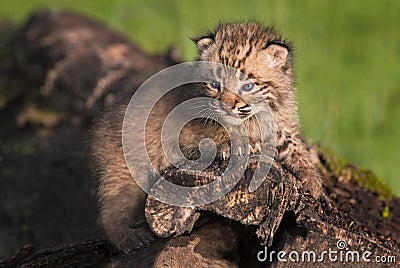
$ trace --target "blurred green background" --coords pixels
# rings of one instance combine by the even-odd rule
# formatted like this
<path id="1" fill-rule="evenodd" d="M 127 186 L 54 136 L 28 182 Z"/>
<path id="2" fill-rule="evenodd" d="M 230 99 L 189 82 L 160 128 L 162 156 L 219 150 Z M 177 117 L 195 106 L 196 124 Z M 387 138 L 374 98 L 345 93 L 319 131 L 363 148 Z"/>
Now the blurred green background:
<path id="1" fill-rule="evenodd" d="M 111 27 L 125 33 L 147 52 L 164 53 L 171 44 L 176 44 L 186 61 L 194 59 L 196 51 L 189 38 L 205 32 L 213 27 L 219 22 L 255 19 L 267 25 L 273 25 L 295 44 L 296 51 L 296 71 L 299 93 L 299 108 L 303 131 L 308 140 L 326 144 L 346 159 L 375 171 L 400 196 L 400 178 L 396 168 L 400 166 L 400 11 L 400 1 L 353 0 L 341 1 L 290 1 L 286 0 L 268 1 L 257 0 L 239 1 L 230 0 L 222 1 L 184 1 L 94 0 L 78 1 L 0 0 L 0 19 L 9 18 L 20 23 L 34 10 L 39 7 L 75 10 L 103 21 Z"/>

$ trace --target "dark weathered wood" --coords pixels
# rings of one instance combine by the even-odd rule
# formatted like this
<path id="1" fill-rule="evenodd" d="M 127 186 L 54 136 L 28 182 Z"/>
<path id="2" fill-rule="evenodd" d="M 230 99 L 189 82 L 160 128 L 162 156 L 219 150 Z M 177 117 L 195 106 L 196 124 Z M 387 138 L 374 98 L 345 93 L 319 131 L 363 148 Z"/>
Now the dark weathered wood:
<path id="1" fill-rule="evenodd" d="M 103 239 L 95 239 L 62 246 L 57 246 L 34 252 L 28 246 L 13 257 L 0 261 L 0 267 L 84 267 L 101 265 L 115 267 L 265 267 L 266 263 L 257 262 L 257 253 L 265 248 L 260 244 L 269 245 L 268 251 L 314 250 L 318 252 L 330 249 L 335 250 L 338 239 L 346 241 L 349 250 L 365 251 L 370 250 L 373 256 L 395 256 L 396 262 L 387 266 L 400 265 L 400 199 L 393 197 L 378 183 L 374 185 L 365 184 L 366 179 L 377 181 L 373 174 L 337 158 L 322 147 L 311 147 L 311 152 L 324 177 L 327 199 L 316 200 L 304 193 L 294 177 L 278 165 L 274 165 L 267 178 L 258 190 L 252 193 L 248 192 L 249 173 L 243 177 L 239 184 L 226 196 L 210 204 L 193 209 L 190 213 L 193 217 L 183 224 L 178 233 L 188 230 L 193 232 L 178 237 L 158 238 L 147 248 L 125 255 L 116 252 Z M 16 33 L 13 45 L 20 67 L 42 85 L 41 97 L 61 111 L 69 111 L 63 119 L 78 123 L 91 119 L 94 113 L 125 97 L 131 89 L 138 86 L 150 75 L 175 62 L 168 57 L 146 55 L 125 38 L 95 21 L 69 12 L 38 11 Z M 165 230 L 164 236 L 174 235 L 174 221 L 169 226 L 158 217 L 164 208 L 169 213 L 179 213 L 181 209 L 163 205 L 156 200 L 149 198 L 146 210 L 150 224 L 155 231 Z M 206 173 L 188 174 L 172 169 L 167 172 L 166 178 L 181 185 L 183 177 L 208 181 L 218 174 L 220 168 L 212 165 Z M 275 267 L 283 267 L 287 264 L 274 258 L 268 265 Z M 324 262 L 320 267 L 343 266 L 343 263 Z M 346 263 L 347 267 L 363 267 L 366 263 Z M 290 263 L 294 267 L 304 267 L 306 263 Z M 244 202 L 240 197 L 245 196 L 250 202 Z"/>
<path id="2" fill-rule="evenodd" d="M 91 116 L 106 108 L 111 104 L 122 99 L 151 75 L 175 62 L 168 56 L 153 56 L 145 54 L 125 37 L 94 20 L 68 12 L 53 12 L 46 10 L 35 12 L 17 33 L 15 45 L 16 57 L 20 65 L 30 77 L 41 82 L 41 92 L 44 97 L 51 98 L 53 105 L 59 110 L 67 110 L 81 116 L 86 115 Z"/>
<path id="3" fill-rule="evenodd" d="M 163 193 L 168 194 L 168 189 L 164 189 L 163 185 L 156 183 L 150 192 L 154 195 L 148 197 L 145 211 L 147 220 L 153 232 L 160 236 L 178 235 L 191 231 L 201 211 L 208 211 L 239 222 L 246 225 L 253 225 L 258 227 L 257 232 L 261 244 L 271 246 L 276 232 L 286 212 L 296 210 L 296 205 L 300 202 L 298 191 L 301 187 L 301 183 L 292 175 L 275 162 L 272 163 L 268 174 L 264 181 L 256 191 L 250 192 L 248 188 L 254 172 L 258 165 L 269 164 L 259 162 L 257 156 L 250 156 L 248 164 L 246 161 L 231 169 L 242 169 L 248 166 L 242 177 L 239 173 L 239 181 L 229 192 L 218 199 L 208 204 L 189 207 L 179 207 L 166 204 L 159 201 L 152 196 L 162 196 Z M 164 178 L 171 183 L 184 186 L 199 186 L 206 185 L 221 177 L 215 175 L 216 170 L 225 169 L 227 164 L 216 160 L 206 171 L 189 173 L 190 167 L 182 166 L 183 170 L 173 169 L 165 173 Z M 209 192 L 204 190 L 195 191 L 194 194 L 199 200 L 223 190 L 218 187 Z M 224 179 L 228 181 L 234 181 L 237 172 L 233 171 Z"/>
<path id="4" fill-rule="evenodd" d="M 105 262 L 112 256 L 112 251 L 110 245 L 103 239 L 91 240 L 83 241 L 71 244 L 51 247 L 34 254 L 29 254 L 32 250 L 32 246 L 28 245 L 21 249 L 17 255 L 0 263 L 0 267 L 14 266 L 21 267 L 95 267 L 95 266 Z"/>

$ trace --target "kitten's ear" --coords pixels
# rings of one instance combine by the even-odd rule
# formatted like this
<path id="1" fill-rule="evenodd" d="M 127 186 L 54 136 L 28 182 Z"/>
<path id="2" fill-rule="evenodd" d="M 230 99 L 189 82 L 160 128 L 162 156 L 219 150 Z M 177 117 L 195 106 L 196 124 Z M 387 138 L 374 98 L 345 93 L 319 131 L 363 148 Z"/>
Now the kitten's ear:
<path id="1" fill-rule="evenodd" d="M 290 49 L 286 44 L 282 43 L 272 43 L 267 46 L 265 50 L 267 54 L 267 63 L 269 67 L 273 67 L 274 68 L 287 66 L 289 62 L 290 53 Z"/>
<path id="2" fill-rule="evenodd" d="M 203 36 L 195 38 L 192 38 L 192 40 L 197 46 L 199 50 L 200 54 L 204 51 L 215 42 L 214 40 L 214 36 L 212 35 L 206 35 L 208 36 Z"/>

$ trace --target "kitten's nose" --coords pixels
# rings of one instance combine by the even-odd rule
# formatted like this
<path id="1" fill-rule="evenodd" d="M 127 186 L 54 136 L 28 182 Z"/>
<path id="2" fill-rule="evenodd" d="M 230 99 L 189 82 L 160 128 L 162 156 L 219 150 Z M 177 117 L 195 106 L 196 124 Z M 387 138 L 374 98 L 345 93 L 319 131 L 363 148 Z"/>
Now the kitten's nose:
<path id="1" fill-rule="evenodd" d="M 243 99 L 238 95 L 236 93 L 224 88 L 221 93 L 220 98 L 220 106 L 223 110 L 228 112 L 234 110 L 237 105 L 243 103 L 245 103 Z"/>
<path id="2" fill-rule="evenodd" d="M 222 109 L 226 111 L 231 111 L 232 109 L 229 105 L 220 101 L 219 104 L 221 108 Z"/>

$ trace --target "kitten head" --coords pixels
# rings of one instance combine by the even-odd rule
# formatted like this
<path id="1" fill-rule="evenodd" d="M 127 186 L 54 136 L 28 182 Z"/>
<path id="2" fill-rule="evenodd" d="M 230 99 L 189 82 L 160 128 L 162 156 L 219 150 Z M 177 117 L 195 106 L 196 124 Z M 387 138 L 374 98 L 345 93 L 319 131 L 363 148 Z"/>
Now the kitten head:
<path id="1" fill-rule="evenodd" d="M 253 73 L 262 76 L 267 71 L 282 69 L 286 70 L 292 68 L 292 49 L 290 44 L 283 40 L 281 36 L 276 33 L 272 28 L 263 28 L 260 24 L 252 22 L 253 23 L 223 24 L 219 25 L 214 32 L 207 35 L 198 37 L 193 39 L 198 48 L 201 60 L 216 62 L 233 67 L 247 74 Z"/>
<path id="2" fill-rule="evenodd" d="M 227 116 L 235 116 L 243 120 L 247 119 L 264 107 L 266 102 L 277 118 L 296 110 L 294 98 L 294 82 L 292 72 L 292 48 L 281 37 L 270 28 L 265 28 L 258 24 L 253 23 L 225 24 L 218 26 L 213 33 L 193 39 L 197 46 L 199 51 L 200 60 L 214 62 L 231 67 L 238 70 L 235 79 L 227 78 L 226 72 L 219 70 L 214 70 L 213 77 L 217 78 L 206 84 L 206 90 L 208 95 L 220 101 L 218 107 L 219 112 Z M 225 69 L 222 67 L 214 69 Z"/>

